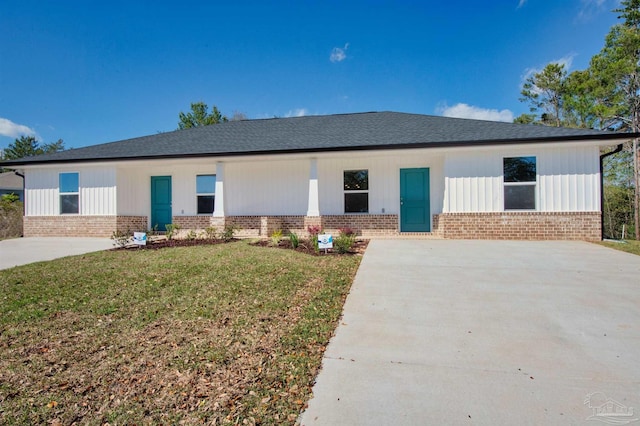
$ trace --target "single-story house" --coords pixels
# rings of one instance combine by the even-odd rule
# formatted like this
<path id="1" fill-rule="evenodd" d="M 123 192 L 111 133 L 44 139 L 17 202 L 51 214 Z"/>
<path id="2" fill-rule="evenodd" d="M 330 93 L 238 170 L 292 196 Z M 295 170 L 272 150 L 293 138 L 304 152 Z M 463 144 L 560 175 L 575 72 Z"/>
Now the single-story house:
<path id="1" fill-rule="evenodd" d="M 0 163 L 1 167 L 14 169 L 25 175 L 24 236 L 109 236 L 115 231 L 162 229 L 170 223 L 184 230 L 201 230 L 210 227 L 238 226 L 244 234 L 267 236 L 277 229 L 305 234 L 309 226 L 319 226 L 331 232 L 348 227 L 366 237 L 404 234 L 433 235 L 448 238 L 521 239 L 566 239 L 597 240 L 601 238 L 601 147 L 618 145 L 638 135 L 579 129 L 560 128 L 390 112 L 361 113 L 236 121 L 163 133 Z"/>
<path id="2" fill-rule="evenodd" d="M 5 172 L 0 174 L 0 196 L 7 194 L 14 194 L 18 196 L 21 202 L 23 199 L 23 181 L 22 177 L 18 175 L 14 172 Z"/>

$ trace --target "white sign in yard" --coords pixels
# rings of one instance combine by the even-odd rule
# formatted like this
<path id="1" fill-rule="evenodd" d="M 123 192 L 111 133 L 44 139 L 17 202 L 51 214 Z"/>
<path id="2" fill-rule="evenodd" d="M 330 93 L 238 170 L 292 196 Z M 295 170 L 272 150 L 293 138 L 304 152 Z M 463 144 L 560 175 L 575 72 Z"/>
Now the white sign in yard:
<path id="1" fill-rule="evenodd" d="M 134 232 L 133 241 L 134 244 L 139 245 L 146 245 L 147 239 L 147 237 L 146 233 L 142 232 Z"/>
<path id="2" fill-rule="evenodd" d="M 333 248 L 333 239 L 331 234 L 319 234 L 318 237 L 318 248 L 321 249 L 328 249 Z"/>

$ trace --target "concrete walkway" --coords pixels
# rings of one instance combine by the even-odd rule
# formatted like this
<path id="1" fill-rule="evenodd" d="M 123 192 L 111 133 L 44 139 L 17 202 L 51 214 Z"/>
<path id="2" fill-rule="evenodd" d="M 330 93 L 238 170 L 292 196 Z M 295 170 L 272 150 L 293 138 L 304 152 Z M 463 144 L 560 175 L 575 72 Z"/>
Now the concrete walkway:
<path id="1" fill-rule="evenodd" d="M 419 240 L 371 240 L 344 308 L 344 315 L 329 345 L 308 407 L 300 420 L 303 425 L 375 425 L 460 424 L 487 425 L 505 424 L 532 425 L 603 424 L 595 420 L 630 421 L 640 418 L 640 257 L 582 242 L 538 242 Z M 622 415 L 607 417 L 607 406 L 617 406 Z M 636 414 L 625 416 L 625 407 L 632 407 Z"/>
<path id="2" fill-rule="evenodd" d="M 63 257 L 108 249 L 113 248 L 112 240 L 105 238 L 84 238 L 62 237 L 48 237 L 44 238 L 36 237 L 23 238 L 9 239 L 0 241 L 0 269 L 7 269 L 16 266 Z"/>

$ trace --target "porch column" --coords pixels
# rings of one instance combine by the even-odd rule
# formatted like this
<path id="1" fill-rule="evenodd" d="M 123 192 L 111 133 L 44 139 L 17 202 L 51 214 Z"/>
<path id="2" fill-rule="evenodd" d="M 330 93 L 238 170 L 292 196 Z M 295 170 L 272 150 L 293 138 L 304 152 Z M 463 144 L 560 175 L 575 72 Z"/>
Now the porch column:
<path id="1" fill-rule="evenodd" d="M 213 217 L 225 217 L 224 200 L 224 169 L 225 165 L 221 162 L 216 162 L 216 178 L 215 189 L 214 210 Z"/>
<path id="2" fill-rule="evenodd" d="M 308 208 L 306 216 L 320 216 L 319 205 L 318 176 L 317 178 L 317 159 L 314 158 L 310 160 L 309 192 L 308 190 Z"/>

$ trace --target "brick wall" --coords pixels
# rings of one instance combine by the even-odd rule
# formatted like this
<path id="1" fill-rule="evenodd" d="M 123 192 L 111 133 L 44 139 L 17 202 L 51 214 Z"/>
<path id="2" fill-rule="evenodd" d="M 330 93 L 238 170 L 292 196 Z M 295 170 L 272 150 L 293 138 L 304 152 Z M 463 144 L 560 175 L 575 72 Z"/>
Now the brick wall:
<path id="1" fill-rule="evenodd" d="M 399 219 L 397 214 L 354 214 L 352 215 L 332 215 L 322 216 L 322 226 L 325 231 L 333 233 L 338 233 L 339 229 L 346 228 L 351 228 L 359 235 L 366 237 L 379 236 L 389 236 L 398 235 L 399 229 Z"/>
<path id="2" fill-rule="evenodd" d="M 147 216 L 116 216 L 116 225 L 117 231 L 121 233 L 130 232 L 146 232 L 148 228 Z"/>
<path id="3" fill-rule="evenodd" d="M 110 237 L 116 228 L 116 216 L 86 216 L 72 215 L 68 216 L 24 216 L 24 237 L 47 236 L 77 236 L 100 237 Z"/>
<path id="4" fill-rule="evenodd" d="M 177 226 L 183 230 L 203 230 L 211 226 L 211 216 L 205 216 L 198 215 L 194 216 L 172 216 L 172 224 Z"/>
<path id="5" fill-rule="evenodd" d="M 445 213 L 438 215 L 434 215 L 434 233 L 448 239 L 490 239 L 513 240 L 576 240 L 597 241 L 601 240 L 601 217 L 600 212 L 498 212 L 496 213 Z"/>
<path id="6" fill-rule="evenodd" d="M 348 227 L 354 230 L 360 235 L 365 236 L 398 235 L 398 215 L 371 215 L 363 214 L 361 215 L 329 215 L 317 217 L 297 216 L 235 216 L 227 217 L 227 222 L 242 229 L 237 234 L 241 236 L 255 236 L 268 237 L 276 230 L 280 229 L 285 233 L 294 232 L 302 237 L 308 236 L 307 230 L 309 226 L 320 226 L 323 230 L 337 234 L 339 229 Z"/>
<path id="7" fill-rule="evenodd" d="M 433 216 L 432 235 L 450 239 L 501 239 L 524 240 L 578 240 L 597 241 L 601 239 L 600 212 L 498 212 L 494 213 L 445 213 Z M 318 217 L 294 216 L 232 216 L 224 218 L 205 216 L 177 216 L 172 219 L 185 233 L 190 230 L 201 231 L 211 226 L 221 230 L 229 224 L 241 229 L 235 235 L 249 237 L 267 237 L 280 228 L 284 233 L 294 232 L 303 237 L 308 237 L 307 227 L 318 225 L 325 231 L 337 234 L 340 229 L 349 227 L 362 237 L 393 236 L 398 234 L 398 215 L 393 214 L 375 215 L 330 215 Z M 24 216 L 24 236 L 83 236 L 110 237 L 115 230 L 122 232 L 147 230 L 147 216 Z"/>

